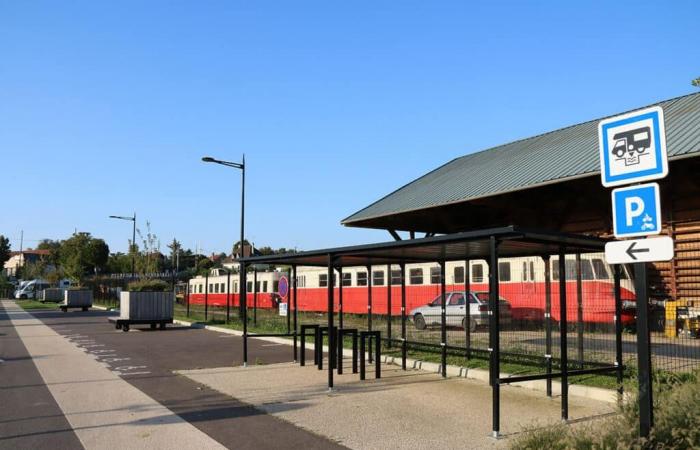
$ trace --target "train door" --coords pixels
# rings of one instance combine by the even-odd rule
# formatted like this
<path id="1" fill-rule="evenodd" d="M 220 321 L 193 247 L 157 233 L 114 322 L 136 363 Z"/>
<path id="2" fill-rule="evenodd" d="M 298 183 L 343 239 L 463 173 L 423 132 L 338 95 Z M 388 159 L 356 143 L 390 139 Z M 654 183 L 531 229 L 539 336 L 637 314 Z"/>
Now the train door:
<path id="1" fill-rule="evenodd" d="M 513 318 L 516 320 L 537 320 L 539 309 L 542 309 L 538 304 L 537 295 L 536 276 L 535 272 L 536 262 L 536 257 L 527 257 L 525 258 L 518 258 L 516 266 L 520 272 L 520 281 L 518 284 L 518 296 L 520 300 L 517 306 L 513 311 Z"/>

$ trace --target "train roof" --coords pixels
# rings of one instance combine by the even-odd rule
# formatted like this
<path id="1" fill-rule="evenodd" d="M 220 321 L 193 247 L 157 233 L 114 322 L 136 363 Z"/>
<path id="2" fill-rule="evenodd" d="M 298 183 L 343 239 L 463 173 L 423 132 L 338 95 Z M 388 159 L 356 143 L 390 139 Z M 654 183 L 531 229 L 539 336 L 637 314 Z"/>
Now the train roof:
<path id="1" fill-rule="evenodd" d="M 492 238 L 499 242 L 499 256 L 504 257 L 547 255 L 556 255 L 563 249 L 568 253 L 602 252 L 608 240 L 591 236 L 527 229 L 514 226 L 504 227 L 436 236 L 418 239 L 324 249 L 283 255 L 273 255 L 243 258 L 238 261 L 248 264 L 266 264 L 312 266 L 327 266 L 331 254 L 334 258 L 334 265 L 344 267 L 446 261 L 455 261 L 469 259 L 486 259 L 490 254 L 490 244 Z"/>

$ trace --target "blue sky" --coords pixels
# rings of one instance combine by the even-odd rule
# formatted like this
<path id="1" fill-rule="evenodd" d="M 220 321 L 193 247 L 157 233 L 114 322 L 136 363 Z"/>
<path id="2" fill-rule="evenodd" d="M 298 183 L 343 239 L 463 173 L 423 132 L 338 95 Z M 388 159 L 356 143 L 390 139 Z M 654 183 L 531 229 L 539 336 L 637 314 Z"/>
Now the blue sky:
<path id="1" fill-rule="evenodd" d="M 244 151 L 248 162 L 247 236 L 259 245 L 313 248 L 388 240 L 387 232 L 340 227 L 339 221 L 387 193 L 455 157 L 506 142 L 696 91 L 689 82 L 700 75 L 697 23 L 700 2 L 479 2 L 192 1 L 188 2 L 0 1 L 0 150 L 4 184 L 0 233 L 10 236 L 16 249 L 22 228 L 29 246 L 42 238 L 66 238 L 76 229 L 104 238 L 113 250 L 125 250 L 131 224 L 107 219 L 107 215 L 138 213 L 165 244 L 176 236 L 187 248 L 198 244 L 206 252 L 227 250 L 238 235 L 240 179 L 237 171 L 199 162 L 204 154 L 237 161 Z"/>

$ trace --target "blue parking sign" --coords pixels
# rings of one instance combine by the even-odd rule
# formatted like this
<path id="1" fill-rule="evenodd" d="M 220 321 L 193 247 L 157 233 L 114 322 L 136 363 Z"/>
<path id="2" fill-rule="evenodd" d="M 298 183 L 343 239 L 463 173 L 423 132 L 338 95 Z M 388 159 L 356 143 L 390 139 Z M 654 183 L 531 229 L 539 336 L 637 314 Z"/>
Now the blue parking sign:
<path id="1" fill-rule="evenodd" d="M 612 192 L 613 214 L 613 223 L 614 235 L 619 238 L 652 235 L 661 233 L 661 219 L 659 193 L 659 186 L 656 182 L 615 189 Z"/>

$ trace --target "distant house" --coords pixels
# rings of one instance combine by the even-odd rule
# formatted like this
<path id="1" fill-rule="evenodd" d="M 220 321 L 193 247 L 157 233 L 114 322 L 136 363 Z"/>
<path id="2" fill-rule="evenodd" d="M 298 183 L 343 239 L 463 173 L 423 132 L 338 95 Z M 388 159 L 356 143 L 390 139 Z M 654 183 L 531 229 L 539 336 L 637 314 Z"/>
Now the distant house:
<path id="1" fill-rule="evenodd" d="M 10 253 L 10 259 L 4 263 L 3 273 L 8 276 L 16 276 L 17 270 L 22 267 L 27 263 L 35 263 L 44 258 L 49 257 L 49 250 L 36 250 L 29 249 L 18 252 L 20 251 Z"/>

